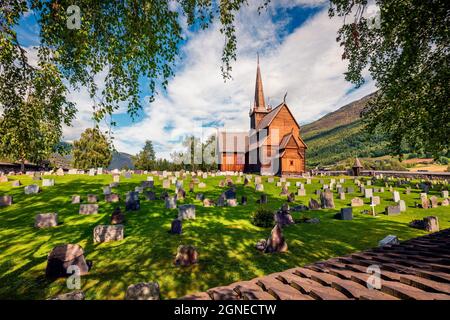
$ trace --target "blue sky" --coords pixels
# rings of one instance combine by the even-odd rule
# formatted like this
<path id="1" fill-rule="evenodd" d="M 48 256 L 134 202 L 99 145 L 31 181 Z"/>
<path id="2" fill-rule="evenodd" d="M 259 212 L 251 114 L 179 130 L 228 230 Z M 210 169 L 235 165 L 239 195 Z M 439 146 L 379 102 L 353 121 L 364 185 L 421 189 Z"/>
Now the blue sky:
<path id="1" fill-rule="evenodd" d="M 155 141 L 157 156 L 169 158 L 170 153 L 181 148 L 180 142 L 183 136 L 191 133 L 206 136 L 213 132 L 216 127 L 232 130 L 247 130 L 249 126 L 248 111 L 253 99 L 257 51 L 259 53 L 266 102 L 274 106 L 282 101 L 284 94 L 288 92 L 287 102 L 297 120 L 301 125 L 317 119 L 321 116 L 376 90 L 374 84 L 369 78 L 365 85 L 357 89 L 343 79 L 347 64 L 341 60 L 342 50 L 335 41 L 337 30 L 343 21 L 327 18 L 328 2 L 319 0 L 276 0 L 267 11 L 257 14 L 258 1 L 250 1 L 250 6 L 241 11 L 236 19 L 238 46 L 237 61 L 233 63 L 233 80 L 224 83 L 220 73 L 221 53 L 224 39 L 216 21 L 207 31 L 184 27 L 185 40 L 181 46 L 181 54 L 173 77 L 166 91 L 160 91 L 152 104 L 148 103 L 145 78 L 140 80 L 143 109 L 134 121 L 127 115 L 123 106 L 112 116 L 117 125 L 114 129 L 114 144 L 120 152 L 137 153 L 148 139 Z M 64 140 L 71 141 L 77 139 L 83 130 L 94 125 L 91 119 L 92 103 L 85 89 L 79 92 L 71 91 L 68 98 L 76 103 L 79 111 L 72 127 L 64 127 Z M 30 60 L 36 59 L 33 47 L 39 43 L 36 17 L 32 12 L 22 19 L 17 29 L 20 43 L 29 48 Z M 102 75 L 98 76 L 98 86 L 102 86 Z"/>

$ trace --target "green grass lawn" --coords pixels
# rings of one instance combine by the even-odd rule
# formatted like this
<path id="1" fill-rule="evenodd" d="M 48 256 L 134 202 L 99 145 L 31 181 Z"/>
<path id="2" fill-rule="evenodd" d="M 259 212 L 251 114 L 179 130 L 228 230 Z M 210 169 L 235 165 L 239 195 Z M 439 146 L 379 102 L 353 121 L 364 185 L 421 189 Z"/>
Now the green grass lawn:
<path id="1" fill-rule="evenodd" d="M 377 217 L 361 214 L 362 209 L 370 209 L 367 199 L 364 207 L 354 208 L 354 221 L 337 221 L 332 217 L 341 207 L 348 206 L 352 197 L 362 195 L 358 193 L 347 194 L 347 200 L 341 201 L 335 199 L 336 209 L 311 211 L 304 213 L 293 213 L 293 218 L 299 218 L 303 215 L 320 218 L 320 224 L 298 224 L 283 228 L 289 248 L 288 252 L 277 254 L 263 254 L 255 249 L 256 241 L 269 235 L 271 228 L 260 228 L 251 224 L 250 217 L 260 195 L 255 192 L 253 182 L 245 187 L 241 184 L 237 185 L 238 199 L 242 195 L 248 196 L 248 206 L 204 208 L 201 202 L 195 200 L 195 194 L 188 194 L 186 199 L 178 203 L 194 203 L 196 207 L 196 220 L 183 221 L 183 235 L 172 235 L 168 233 L 171 222 L 177 215 L 177 210 L 166 210 L 162 200 L 151 201 L 141 200 L 141 210 L 126 213 L 125 237 L 123 241 L 98 244 L 93 243 L 92 231 L 97 224 L 108 224 L 114 207 L 119 204 L 124 211 L 124 194 L 147 179 L 145 175 L 135 175 L 130 179 L 121 178 L 120 186 L 112 191 L 121 194 L 121 202 L 117 204 L 104 203 L 102 187 L 112 182 L 112 175 L 88 176 L 68 175 L 47 177 L 55 179 L 55 187 L 44 187 L 41 193 L 34 195 L 24 195 L 23 185 L 42 182 L 27 176 L 10 177 L 10 180 L 20 180 L 23 186 L 12 188 L 10 182 L 0 183 L 0 195 L 12 194 L 14 205 L 0 208 L 0 299 L 44 299 L 67 291 L 65 279 L 50 281 L 45 278 L 46 256 L 57 244 L 78 243 L 84 248 L 86 258 L 94 263 L 88 275 L 82 277 L 82 287 L 88 299 L 123 299 L 128 285 L 144 281 L 156 281 L 160 283 L 162 299 L 176 298 L 213 287 L 251 278 L 297 266 L 377 246 L 378 241 L 387 235 L 394 234 L 403 240 L 426 234 L 426 232 L 408 227 L 409 221 L 431 215 L 438 216 L 441 229 L 450 227 L 450 207 L 444 207 L 426 210 L 414 208 L 414 202 L 420 202 L 418 190 L 413 189 L 410 195 L 401 194 L 408 207 L 407 212 L 394 217 L 381 214 Z M 199 265 L 187 267 L 174 267 L 173 260 L 179 244 L 191 244 L 197 246 L 199 253 Z M 98 194 L 99 200 L 99 215 L 78 215 L 79 205 L 71 204 L 71 196 L 78 193 L 85 200 L 88 193 Z M 34 229 L 34 218 L 37 213 L 57 212 L 60 225 L 54 228 Z M 214 200 L 226 189 L 218 186 L 222 177 L 211 177 L 205 180 L 208 188 L 195 190 Z M 285 200 L 286 196 L 279 196 L 280 187 L 264 182 L 264 187 L 269 199 L 269 207 L 277 210 Z M 306 204 L 320 186 L 318 177 L 311 185 L 306 185 L 307 197 L 296 197 L 296 202 L 291 205 Z M 382 213 L 386 205 L 393 204 L 391 193 L 387 191 L 381 195 L 382 202 L 376 211 Z M 158 195 L 162 193 L 161 181 L 155 176 L 155 189 Z M 296 192 L 295 181 L 305 179 L 289 179 L 291 183 L 290 191 Z M 349 178 L 343 186 L 354 185 Z M 440 193 L 431 191 L 430 195 L 436 195 L 442 200 Z M 187 190 L 189 183 L 189 178 L 183 183 Z M 395 190 L 403 191 L 403 187 Z"/>

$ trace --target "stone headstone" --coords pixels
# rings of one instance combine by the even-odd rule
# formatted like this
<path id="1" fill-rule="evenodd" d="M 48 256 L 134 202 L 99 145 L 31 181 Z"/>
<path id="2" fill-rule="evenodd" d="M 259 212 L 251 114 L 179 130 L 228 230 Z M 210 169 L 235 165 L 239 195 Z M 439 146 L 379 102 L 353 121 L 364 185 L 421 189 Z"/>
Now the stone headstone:
<path id="1" fill-rule="evenodd" d="M 81 203 L 81 197 L 78 195 L 73 195 L 71 201 L 72 204 L 77 204 Z"/>
<path id="2" fill-rule="evenodd" d="M 7 206 L 13 205 L 12 204 L 12 196 L 6 195 L 2 196 L 0 196 L 0 207 Z"/>
<path id="3" fill-rule="evenodd" d="M 165 189 L 169 189 L 170 187 L 170 181 L 167 179 L 166 179 L 162 181 L 162 187 Z"/>
<path id="4" fill-rule="evenodd" d="M 87 215 L 94 214 L 98 214 L 98 204 L 81 204 L 79 210 L 79 214 L 83 214 Z"/>
<path id="5" fill-rule="evenodd" d="M 120 201 L 119 195 L 118 194 L 114 194 L 113 193 L 105 195 L 105 202 L 111 203 L 115 203 Z"/>
<path id="6" fill-rule="evenodd" d="M 223 194 L 226 200 L 227 199 L 236 199 L 236 192 L 234 188 L 229 188 L 231 189 L 226 190 Z"/>
<path id="7" fill-rule="evenodd" d="M 103 189 L 103 193 L 104 195 L 108 195 L 111 194 L 111 187 L 109 186 L 104 186 Z"/>
<path id="8" fill-rule="evenodd" d="M 64 176 L 64 170 L 61 168 L 60 168 L 56 171 L 56 175 L 59 176 Z"/>
<path id="9" fill-rule="evenodd" d="M 449 198 L 447 198 L 442 201 L 441 206 L 447 207 L 448 205 L 449 207 L 449 202 L 450 202 Z"/>
<path id="10" fill-rule="evenodd" d="M 364 193 L 364 197 L 367 198 L 371 198 L 373 195 L 373 189 L 365 189 Z"/>
<path id="11" fill-rule="evenodd" d="M 438 217 L 434 216 L 423 217 L 424 225 L 424 229 L 429 232 L 435 232 L 439 231 L 439 224 Z"/>
<path id="12" fill-rule="evenodd" d="M 191 204 L 187 204 L 185 205 L 180 205 L 178 208 L 178 218 L 179 220 L 190 219 L 195 219 L 196 210 L 195 209 L 195 205 Z"/>
<path id="13" fill-rule="evenodd" d="M 118 187 L 119 183 L 117 182 L 111 182 L 109 185 L 110 188 L 114 188 Z"/>
<path id="14" fill-rule="evenodd" d="M 242 196 L 241 199 L 241 205 L 246 205 L 247 203 L 247 197 L 246 196 Z"/>
<path id="15" fill-rule="evenodd" d="M 174 261 L 174 265 L 187 266 L 198 263 L 198 252 L 196 248 L 194 246 L 190 245 L 180 245 L 177 250 L 177 253 Z"/>
<path id="16" fill-rule="evenodd" d="M 156 200 L 156 196 L 155 192 L 151 191 L 145 191 L 143 194 L 146 200 Z"/>
<path id="17" fill-rule="evenodd" d="M 53 180 L 55 179 L 43 179 L 42 182 L 42 186 L 45 187 L 49 187 L 54 186 L 55 181 Z"/>
<path id="18" fill-rule="evenodd" d="M 320 209 L 320 204 L 314 199 L 310 199 L 308 207 L 312 210 L 316 210 Z"/>
<path id="19" fill-rule="evenodd" d="M 364 203 L 363 199 L 359 198 L 356 197 L 351 200 L 351 207 L 359 207 L 364 205 Z"/>
<path id="20" fill-rule="evenodd" d="M 340 192 L 339 195 L 339 200 L 345 200 L 346 198 L 346 196 L 344 192 Z"/>
<path id="21" fill-rule="evenodd" d="M 35 218 L 35 225 L 33 225 L 37 228 L 41 228 L 56 227 L 58 224 L 58 217 L 57 213 L 45 213 L 43 214 L 37 214 Z"/>
<path id="22" fill-rule="evenodd" d="M 210 207 L 214 206 L 214 202 L 207 198 L 206 197 L 203 201 L 203 206 L 206 207 Z"/>
<path id="23" fill-rule="evenodd" d="M 254 178 L 254 183 L 257 184 L 261 184 L 261 177 L 257 176 Z"/>
<path id="24" fill-rule="evenodd" d="M 19 187 L 21 184 L 19 180 L 13 180 L 11 185 L 13 186 L 11 187 Z"/>
<path id="25" fill-rule="evenodd" d="M 47 278 L 53 278 L 66 277 L 72 274 L 72 272 L 68 273 L 68 268 L 73 265 L 79 268 L 80 275 L 84 275 L 88 273 L 89 267 L 85 259 L 84 254 L 82 247 L 76 244 L 67 244 L 65 245 L 59 245 L 53 248 L 49 254 L 47 258 L 46 275 Z"/>
<path id="26" fill-rule="evenodd" d="M 127 211 L 136 211 L 140 209 L 140 205 L 139 194 L 136 192 L 131 191 L 126 194 L 125 209 Z"/>
<path id="27" fill-rule="evenodd" d="M 201 181 L 198 185 L 199 188 L 205 188 L 206 186 L 206 184 L 202 182 Z"/>
<path id="28" fill-rule="evenodd" d="M 99 225 L 95 227 L 93 231 L 93 235 L 94 243 L 99 243 L 115 241 L 119 241 L 124 239 L 124 226 L 120 224 L 116 225 Z"/>
<path id="29" fill-rule="evenodd" d="M 351 207 L 347 207 L 345 208 L 341 208 L 340 213 L 337 214 L 336 217 L 341 220 L 352 220 L 353 218 L 352 209 Z"/>
<path id="30" fill-rule="evenodd" d="M 311 179 L 308 178 L 306 181 L 306 184 L 311 184 Z"/>
<path id="31" fill-rule="evenodd" d="M 269 183 L 273 183 L 274 181 L 274 177 L 268 177 L 267 182 Z"/>
<path id="32" fill-rule="evenodd" d="M 393 201 L 395 202 L 399 202 L 400 200 L 400 193 L 397 191 L 393 191 Z"/>
<path id="33" fill-rule="evenodd" d="M 90 203 L 97 203 L 98 200 L 96 195 L 92 194 L 88 194 L 87 197 L 87 202 Z"/>
<path id="34" fill-rule="evenodd" d="M 321 203 L 322 208 L 333 208 L 335 207 L 334 203 L 333 194 L 330 190 L 326 190 L 325 192 L 321 193 L 320 197 Z"/>
<path id="35" fill-rule="evenodd" d="M 226 205 L 230 207 L 236 207 L 237 205 L 237 199 L 227 199 L 226 202 L 227 204 Z"/>
<path id="36" fill-rule="evenodd" d="M 295 223 L 290 213 L 288 212 L 284 212 L 281 210 L 277 212 L 274 217 L 276 223 L 280 225 L 282 227 L 286 225 L 294 224 Z"/>
<path id="37" fill-rule="evenodd" d="M 437 208 L 438 206 L 438 198 L 435 196 L 431 196 L 429 200 L 430 200 L 431 208 Z"/>
<path id="38" fill-rule="evenodd" d="M 276 224 L 274 228 L 272 229 L 271 234 L 267 241 L 266 240 L 266 245 L 264 249 L 264 253 L 284 252 L 288 250 L 288 247 L 283 235 L 280 225 Z"/>
<path id="39" fill-rule="evenodd" d="M 407 210 L 405 201 L 404 200 L 400 200 L 398 203 L 401 212 L 405 212 Z"/>
<path id="40" fill-rule="evenodd" d="M 394 205 L 392 206 L 387 206 L 385 209 L 386 216 L 387 215 L 397 215 L 401 213 L 400 206 L 398 205 Z"/>
<path id="41" fill-rule="evenodd" d="M 298 189 L 297 194 L 299 196 L 306 196 L 306 190 L 304 189 Z"/>
<path id="42" fill-rule="evenodd" d="M 449 191 L 448 190 L 444 190 L 440 193 L 442 193 L 442 198 L 446 199 L 447 198 L 449 197 Z"/>
<path id="43" fill-rule="evenodd" d="M 118 183 L 120 182 L 120 176 L 118 175 L 113 175 L 113 182 Z"/>
<path id="44" fill-rule="evenodd" d="M 280 191 L 280 195 L 285 195 L 289 194 L 289 191 L 287 186 L 285 184 L 282 188 L 281 193 Z"/>
<path id="45" fill-rule="evenodd" d="M 147 283 L 143 282 L 136 284 L 130 285 L 127 289 L 126 293 L 125 300 L 160 300 L 160 288 L 158 282 L 151 282 Z"/>
<path id="46" fill-rule="evenodd" d="M 173 209 L 177 208 L 176 199 L 177 198 L 173 196 L 169 196 L 165 198 L 165 208 L 168 209 Z"/>
<path id="47" fill-rule="evenodd" d="M 354 193 L 354 188 L 352 187 L 347 187 L 347 193 Z"/>
<path id="48" fill-rule="evenodd" d="M 68 301 L 72 300 L 73 301 L 78 301 L 85 300 L 85 294 L 84 292 L 80 290 L 76 290 L 71 292 L 57 295 L 57 296 L 50 299 L 48 300 L 59 300 L 64 301 L 62 300 Z"/>
<path id="49" fill-rule="evenodd" d="M 255 186 L 255 190 L 258 191 L 264 191 L 264 185 L 259 183 L 258 182 Z"/>
<path id="50" fill-rule="evenodd" d="M 24 190 L 25 194 L 29 195 L 30 194 L 35 194 L 39 193 L 39 186 L 35 184 L 30 185 L 26 186 L 25 186 Z"/>
<path id="51" fill-rule="evenodd" d="M 372 196 L 371 199 L 371 204 L 374 205 L 380 205 L 381 201 L 380 197 L 378 196 Z"/>
<path id="52" fill-rule="evenodd" d="M 182 221 L 179 219 L 174 219 L 171 224 L 171 228 L 170 233 L 175 234 L 182 234 Z"/>
<path id="53" fill-rule="evenodd" d="M 295 194 L 293 193 L 291 193 L 287 195 L 287 201 L 290 202 L 294 202 L 295 200 Z"/>
<path id="54" fill-rule="evenodd" d="M 430 206 L 429 199 L 428 199 L 426 194 L 422 194 L 424 195 L 421 195 L 421 207 L 424 209 L 428 209 Z"/>
<path id="55" fill-rule="evenodd" d="M 259 201 L 260 204 L 267 204 L 267 199 L 268 201 L 267 194 L 261 194 Z"/>
<path id="56" fill-rule="evenodd" d="M 116 207 L 112 213 L 111 218 L 111 223 L 112 225 L 116 225 L 123 224 L 125 221 L 125 216 L 121 211 L 120 207 Z"/>
<path id="57" fill-rule="evenodd" d="M 378 246 L 381 247 L 388 245 L 396 245 L 400 244 L 398 237 L 394 235 L 389 235 L 387 236 L 381 240 L 379 242 Z"/>
<path id="58" fill-rule="evenodd" d="M 204 195 L 202 193 L 198 193 L 197 195 L 196 193 L 196 200 L 203 201 L 204 199 Z"/>
<path id="59" fill-rule="evenodd" d="M 127 179 L 130 179 L 132 176 L 131 172 L 128 171 L 124 173 L 124 177 Z"/>

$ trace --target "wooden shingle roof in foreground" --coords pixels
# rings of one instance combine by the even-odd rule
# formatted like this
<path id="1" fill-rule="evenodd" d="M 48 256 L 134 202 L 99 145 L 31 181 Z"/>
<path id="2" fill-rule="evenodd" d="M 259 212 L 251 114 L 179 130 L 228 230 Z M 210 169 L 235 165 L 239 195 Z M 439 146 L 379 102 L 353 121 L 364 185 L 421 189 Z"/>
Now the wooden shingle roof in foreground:
<path id="1" fill-rule="evenodd" d="M 391 245 L 372 249 L 295 268 L 246 281 L 238 282 L 225 286 L 210 289 L 206 292 L 189 295 L 181 298 L 187 300 L 327 300 L 393 300 L 404 299 L 427 300 L 450 300 L 450 228 L 439 232 L 405 241 L 398 245 Z M 381 274 L 380 289 L 369 289 L 366 282 L 372 275 L 367 272 L 367 267 L 376 265 L 380 267 Z"/>

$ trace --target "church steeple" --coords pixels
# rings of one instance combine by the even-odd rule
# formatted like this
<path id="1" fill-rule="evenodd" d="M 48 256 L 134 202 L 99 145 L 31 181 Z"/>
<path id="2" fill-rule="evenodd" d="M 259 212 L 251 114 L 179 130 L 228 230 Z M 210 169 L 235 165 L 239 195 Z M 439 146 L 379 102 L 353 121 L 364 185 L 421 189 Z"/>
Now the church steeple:
<path id="1" fill-rule="evenodd" d="M 255 94 L 254 105 L 254 109 L 261 110 L 266 110 L 266 108 L 264 96 L 263 87 L 260 69 L 259 62 L 259 55 L 258 53 L 257 60 L 257 71 L 256 75 Z"/>

